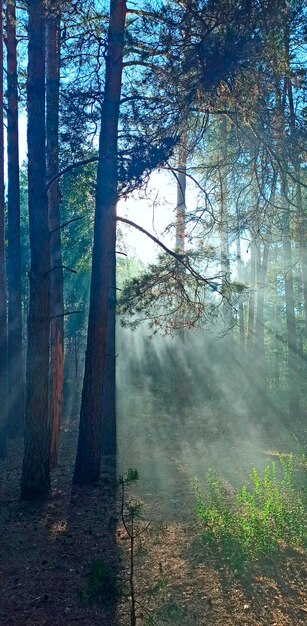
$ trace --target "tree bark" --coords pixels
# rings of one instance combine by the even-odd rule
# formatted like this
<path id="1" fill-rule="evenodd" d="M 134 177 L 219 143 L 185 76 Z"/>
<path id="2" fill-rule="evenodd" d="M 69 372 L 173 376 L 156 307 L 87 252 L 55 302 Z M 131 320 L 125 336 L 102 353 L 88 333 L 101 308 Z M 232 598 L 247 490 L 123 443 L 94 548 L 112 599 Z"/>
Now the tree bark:
<path id="1" fill-rule="evenodd" d="M 185 250 L 186 226 L 186 198 L 187 176 L 187 149 L 188 131 L 184 130 L 181 137 L 178 148 L 177 177 L 177 195 L 176 218 L 176 253 L 183 255 Z M 184 314 L 179 310 L 175 318 L 175 327 L 177 332 L 176 339 L 176 355 L 175 396 L 174 409 L 177 419 L 183 420 L 187 397 L 186 368 L 185 340 L 184 323 Z M 176 268 L 177 279 L 179 284 L 179 300 L 180 298 L 180 285 L 184 278 L 184 274 L 185 270 L 181 264 L 177 261 Z"/>
<path id="2" fill-rule="evenodd" d="M 301 257 L 301 265 L 304 306 L 305 328 L 305 340 L 307 337 L 307 218 L 304 206 L 301 179 L 302 174 L 300 161 L 301 157 L 298 146 L 294 145 L 291 155 L 296 178 L 296 200 L 298 215 L 298 220 L 300 237 L 299 241 Z M 296 117 L 293 96 L 293 92 L 290 74 L 290 66 L 287 78 L 287 86 L 290 117 L 290 126 L 291 136 L 294 142 L 296 137 Z M 287 55 L 288 64 L 290 65 L 289 56 L 289 49 L 287 49 Z M 289 44 L 289 36 L 287 39 L 287 48 Z"/>
<path id="3" fill-rule="evenodd" d="M 302 187 L 300 179 L 301 173 L 299 168 L 296 173 L 298 179 L 297 186 L 297 200 L 298 218 L 300 235 L 300 239 L 299 243 L 300 247 L 301 261 L 302 283 L 303 288 L 304 308 L 305 326 L 304 333 L 307 340 L 307 218 L 303 200 Z"/>
<path id="4" fill-rule="evenodd" d="M 230 266 L 229 243 L 229 230 L 228 187 L 228 173 L 227 169 L 228 149 L 226 142 L 227 130 L 227 121 L 223 116 L 221 123 L 221 140 L 223 144 L 220 156 L 221 160 L 221 164 L 218 169 L 218 179 L 220 196 L 219 201 L 220 206 L 219 219 L 220 249 L 220 259 L 222 290 L 226 296 L 228 294 L 228 299 L 224 300 L 223 307 L 223 311 L 225 330 L 227 333 L 231 330 L 233 325 L 232 310 L 230 304 L 231 294 L 229 287 L 231 275 Z"/>
<path id="5" fill-rule="evenodd" d="M 177 196 L 176 219 L 176 252 L 180 254 L 184 252 L 185 245 L 186 225 L 186 177 L 187 155 L 187 133 L 184 132 L 179 145 L 177 176 Z"/>
<path id="6" fill-rule="evenodd" d="M 284 175 L 282 182 L 282 192 L 285 205 L 285 212 L 283 228 L 283 244 L 284 266 L 284 278 L 285 292 L 286 314 L 287 340 L 288 350 L 288 378 L 289 400 L 289 415 L 290 419 L 295 419 L 299 418 L 300 414 L 299 374 L 298 370 L 297 339 L 297 334 L 295 312 L 295 305 L 293 279 L 292 260 L 292 250 L 290 232 L 290 209 L 288 201 L 288 190 L 287 183 Z"/>
<path id="7" fill-rule="evenodd" d="M 59 180 L 56 180 L 50 187 L 48 191 L 48 212 L 50 235 L 51 270 L 50 277 L 50 314 L 51 318 L 50 329 L 51 346 L 50 363 L 50 414 L 51 436 L 50 461 L 53 468 L 57 465 L 63 398 L 64 352 L 64 319 L 62 315 L 64 310 L 63 283 L 60 218 L 60 193 Z M 47 141 L 47 179 L 51 180 L 59 171 L 59 100 L 60 78 L 60 12 L 56 3 L 49 4 L 46 27 L 46 119 Z"/>
<path id="8" fill-rule="evenodd" d="M 102 435 L 101 439 L 102 445 L 102 454 L 104 469 L 107 469 L 108 465 L 112 463 L 112 468 L 114 471 L 114 461 L 116 456 L 117 444 L 116 411 L 116 291 L 114 288 L 110 293 L 108 312 L 107 331 L 105 362 L 105 367 L 103 383 L 102 414 Z M 115 284 L 116 278 L 116 267 L 114 267 L 112 284 Z"/>
<path id="9" fill-rule="evenodd" d="M 255 311 L 255 278 L 256 274 L 255 259 L 255 243 L 252 238 L 250 249 L 251 254 L 250 259 L 250 287 L 249 291 L 248 314 L 247 339 L 247 347 L 250 353 L 248 356 L 250 357 L 253 349 L 254 343 L 254 333 Z"/>
<path id="10" fill-rule="evenodd" d="M 292 260 L 292 247 L 290 227 L 290 207 L 288 182 L 286 173 L 282 171 L 280 176 L 281 180 L 281 190 L 282 200 L 284 204 L 283 237 L 284 273 L 286 316 L 287 335 L 288 355 L 288 384 L 289 406 L 289 417 L 291 421 L 300 417 L 300 398 L 299 381 L 298 358 L 298 348 L 293 277 Z M 290 61 L 290 16 L 288 3 L 285 3 L 283 34 L 284 38 L 284 53 L 288 71 L 282 83 L 277 67 L 275 78 L 275 93 L 277 117 L 277 126 L 281 143 L 281 156 L 284 167 L 288 168 L 289 158 L 286 148 L 286 130 L 288 122 L 285 108 L 286 104 L 286 95 L 291 98 L 291 94 L 288 89 L 289 83 L 287 76 L 291 72 Z M 290 126 L 294 125 L 291 111 L 291 99 L 290 101 Z"/>
<path id="11" fill-rule="evenodd" d="M 266 362 L 265 355 L 264 332 L 264 300 L 268 262 L 269 250 L 269 245 L 264 243 L 262 256 L 261 253 L 261 243 L 259 240 L 256 245 L 256 297 L 255 339 L 254 348 L 255 367 L 258 373 L 258 377 L 259 391 L 263 394 L 265 394 L 266 388 Z"/>
<path id="12" fill-rule="evenodd" d="M 8 414 L 8 434 L 12 437 L 16 436 L 23 430 L 24 416 L 24 393 L 25 389 L 22 335 L 22 297 L 21 274 L 21 246 L 20 223 L 20 191 L 19 168 L 19 154 L 18 137 L 19 133 L 18 112 L 18 85 L 17 62 L 16 17 L 15 0 L 8 0 L 6 8 L 7 75 L 7 150 L 8 172 L 8 192 L 7 196 L 8 212 L 8 229 L 7 272 L 8 294 L 8 395 L 9 399 Z"/>
<path id="13" fill-rule="evenodd" d="M 100 475 L 101 453 L 102 388 L 104 375 L 109 298 L 113 296 L 116 234 L 116 210 L 118 195 L 118 127 L 121 91 L 126 7 L 126 0 L 111 0 L 110 9 L 110 17 L 108 34 L 104 99 L 102 107 L 96 194 L 96 201 L 90 301 L 87 345 L 80 417 L 80 425 L 77 455 L 73 480 L 75 484 L 91 483 L 97 481 Z"/>
<path id="14" fill-rule="evenodd" d="M 239 332 L 240 342 L 243 352 L 245 347 L 245 334 L 244 311 L 244 306 L 243 299 L 241 296 L 238 303 L 239 321 Z M 238 235 L 236 238 L 236 245 L 237 265 L 238 281 L 241 283 L 243 279 L 242 274 L 242 267 L 243 263 L 242 262 L 241 247 L 240 230 L 239 232 L 240 225 L 238 219 Z"/>
<path id="15" fill-rule="evenodd" d="M 46 187 L 45 120 L 45 0 L 28 0 L 29 21 L 28 26 L 28 68 L 27 91 L 28 123 L 27 137 L 28 141 L 28 180 L 31 265 L 29 274 L 30 284 L 30 297 L 28 323 L 28 336 L 26 386 L 25 445 L 21 485 L 21 498 L 31 500 L 44 499 L 50 495 L 50 436 L 48 402 L 49 360 L 49 338 L 50 322 L 49 303 L 50 281 L 50 238 L 48 224 L 48 203 Z"/>
<path id="16" fill-rule="evenodd" d="M 7 394 L 8 390 L 7 369 L 7 307 L 5 261 L 5 214 L 4 191 L 4 129 L 3 90 L 3 16 L 2 18 L 3 4 L 0 0 L 0 392 L 1 396 L 0 421 L 0 459 L 6 456 L 7 419 Z"/>
<path id="17" fill-rule="evenodd" d="M 220 263 L 222 278 L 222 288 L 225 290 L 229 284 L 230 278 L 230 270 L 229 247 L 228 217 L 227 194 L 227 178 L 224 172 L 220 168 L 219 170 L 220 198 L 220 217 L 219 215 L 220 223 L 219 227 L 220 235 Z M 225 306 L 228 306 L 226 302 Z"/>

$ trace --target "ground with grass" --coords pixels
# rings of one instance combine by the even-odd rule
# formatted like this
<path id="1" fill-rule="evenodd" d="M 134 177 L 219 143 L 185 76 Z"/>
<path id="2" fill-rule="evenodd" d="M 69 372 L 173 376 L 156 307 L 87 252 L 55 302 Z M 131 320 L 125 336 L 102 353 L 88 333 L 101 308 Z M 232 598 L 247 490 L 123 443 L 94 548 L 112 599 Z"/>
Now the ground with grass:
<path id="1" fill-rule="evenodd" d="M 19 484 L 22 450 L 22 442 L 10 442 L 8 459 L 1 462 L 0 559 L 1 593 L 0 610 L 0 625 L 14 624 L 18 626 L 47 625 L 123 626 L 130 624 L 129 601 L 130 541 L 119 517 L 115 501 L 115 477 L 108 473 L 96 487 L 71 491 L 71 482 L 76 445 L 77 425 L 72 420 L 64 425 L 60 463 L 53 477 L 53 495 L 50 501 L 40 505 L 19 502 Z M 162 625 L 203 626 L 303 626 L 307 621 L 306 556 L 301 548 L 291 549 L 282 546 L 274 557 L 267 556 L 261 564 L 255 560 L 250 566 L 236 570 L 219 559 L 211 544 L 203 540 L 203 528 L 193 508 L 194 499 L 188 477 L 184 480 L 184 466 L 175 471 L 171 494 L 165 490 L 162 494 L 151 485 L 142 488 L 142 468 L 146 472 L 146 467 L 140 468 L 140 484 L 132 489 L 143 502 L 142 512 L 151 525 L 135 542 L 135 583 L 138 626 Z M 155 462 L 153 450 L 148 463 Z"/>

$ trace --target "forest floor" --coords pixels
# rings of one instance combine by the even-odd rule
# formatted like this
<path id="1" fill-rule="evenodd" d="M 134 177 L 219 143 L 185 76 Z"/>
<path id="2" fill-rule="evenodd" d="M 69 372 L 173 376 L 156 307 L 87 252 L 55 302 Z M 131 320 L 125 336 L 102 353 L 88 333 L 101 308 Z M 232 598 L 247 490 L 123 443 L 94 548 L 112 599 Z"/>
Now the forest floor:
<path id="1" fill-rule="evenodd" d="M 118 497 L 114 477 L 105 475 L 99 484 L 92 488 L 71 490 L 71 482 L 76 445 L 76 422 L 67 422 L 63 427 L 60 463 L 53 476 L 53 496 L 46 504 L 31 504 L 18 501 L 22 448 L 21 441 L 10 442 L 8 458 L 1 462 L 0 508 L 0 577 L 1 585 L 0 608 L 0 624 L 22 626 L 47 625 L 122 626 L 131 624 L 129 613 L 129 572 L 130 542 L 118 515 Z M 191 503 L 192 496 L 180 477 L 175 494 L 177 513 L 168 517 L 166 497 L 148 490 L 143 498 L 145 515 L 152 523 L 136 542 L 134 566 L 138 620 L 137 626 L 302 626 L 307 623 L 306 558 L 303 553 L 287 550 L 281 551 L 279 558 L 260 566 L 256 562 L 248 573 L 234 572 L 220 562 L 204 547 Z M 115 579 L 115 574 L 122 583 L 121 593 Z"/>

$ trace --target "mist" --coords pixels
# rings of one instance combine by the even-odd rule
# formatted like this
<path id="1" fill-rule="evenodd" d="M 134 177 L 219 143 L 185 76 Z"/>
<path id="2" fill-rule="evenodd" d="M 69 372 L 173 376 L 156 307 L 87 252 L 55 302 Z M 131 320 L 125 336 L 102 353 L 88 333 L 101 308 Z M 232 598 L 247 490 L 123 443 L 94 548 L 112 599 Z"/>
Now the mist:
<path id="1" fill-rule="evenodd" d="M 234 488 L 247 481 L 253 466 L 260 471 L 281 452 L 299 452 L 303 446 L 303 428 L 301 422 L 287 419 L 286 414 L 274 399 L 274 390 L 265 391 L 260 367 L 247 349 L 241 346 L 234 330 L 222 336 L 216 326 L 197 332 L 187 331 L 175 337 L 152 335 L 145 324 L 134 331 L 119 327 L 117 334 L 117 396 L 119 469 L 124 472 L 128 467 L 136 467 L 140 475 L 139 492 L 146 505 L 150 504 L 151 514 L 157 516 L 157 502 L 159 502 L 159 515 L 162 519 L 175 518 L 193 514 L 191 481 L 195 478 L 203 482 L 207 473 L 213 469 Z M 191 508 L 181 509 L 185 497 L 191 504 Z"/>

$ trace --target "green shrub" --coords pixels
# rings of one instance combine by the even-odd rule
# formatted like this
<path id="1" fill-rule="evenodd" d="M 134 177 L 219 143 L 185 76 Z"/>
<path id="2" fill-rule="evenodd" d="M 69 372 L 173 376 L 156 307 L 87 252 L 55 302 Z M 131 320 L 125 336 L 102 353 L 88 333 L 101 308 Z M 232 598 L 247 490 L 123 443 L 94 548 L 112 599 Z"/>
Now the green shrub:
<path id="1" fill-rule="evenodd" d="M 204 540 L 218 552 L 221 559 L 228 562 L 232 567 L 238 568 L 269 555 L 273 555 L 283 545 L 301 548 L 306 547 L 307 512 L 304 490 L 295 482 L 295 464 L 292 454 L 286 460 L 280 456 L 277 466 L 275 462 L 265 468 L 262 477 L 254 467 L 250 477 L 250 482 L 232 493 L 229 488 L 215 473 L 208 474 L 206 496 L 202 492 L 198 482 L 194 480 L 194 489 L 197 505 L 197 514 L 202 524 Z"/>
<path id="2" fill-rule="evenodd" d="M 111 605 L 121 596 L 121 586 L 116 574 L 112 569 L 110 565 L 101 559 L 97 559 L 92 562 L 88 576 L 87 590 L 82 593 L 82 599 L 87 601 L 94 600 L 101 602 L 106 605 L 110 604 Z"/>

